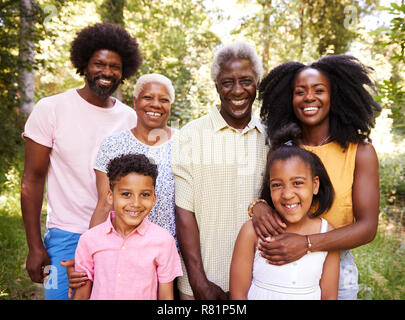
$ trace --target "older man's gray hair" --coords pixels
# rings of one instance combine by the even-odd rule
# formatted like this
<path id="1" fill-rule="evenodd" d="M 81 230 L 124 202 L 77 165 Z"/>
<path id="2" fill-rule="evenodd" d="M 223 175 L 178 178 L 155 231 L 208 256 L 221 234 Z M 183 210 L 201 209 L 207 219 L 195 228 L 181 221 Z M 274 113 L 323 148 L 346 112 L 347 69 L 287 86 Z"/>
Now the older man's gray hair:
<path id="1" fill-rule="evenodd" d="M 214 82 L 216 82 L 222 65 L 232 58 L 247 59 L 251 62 L 256 78 L 256 83 L 258 83 L 262 77 L 264 72 L 262 64 L 260 59 L 255 51 L 251 46 L 244 42 L 236 42 L 225 46 L 216 52 L 213 61 L 211 65 L 211 77 Z"/>

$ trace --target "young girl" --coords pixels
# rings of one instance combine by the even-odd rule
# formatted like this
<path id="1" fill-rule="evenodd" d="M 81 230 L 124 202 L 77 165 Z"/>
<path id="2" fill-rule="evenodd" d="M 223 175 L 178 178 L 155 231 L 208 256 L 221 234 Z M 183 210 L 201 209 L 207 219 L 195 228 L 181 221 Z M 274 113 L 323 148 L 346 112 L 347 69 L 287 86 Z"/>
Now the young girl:
<path id="1" fill-rule="evenodd" d="M 328 175 L 320 159 L 314 154 L 297 146 L 300 130 L 294 123 L 281 130 L 273 139 L 266 166 L 266 174 L 263 184 L 261 196 L 274 208 L 287 226 L 286 232 L 308 235 L 315 233 L 322 233 L 332 229 L 328 222 L 318 216 L 330 208 L 334 197 L 334 191 Z M 292 263 L 281 266 L 271 265 L 257 251 L 258 239 L 251 220 L 243 225 L 236 241 L 231 265 L 230 278 L 230 299 L 272 300 L 299 299 L 337 299 L 339 276 L 339 252 L 310 252 L 310 240 L 307 235 L 309 249 L 306 255 Z"/>
<path id="2" fill-rule="evenodd" d="M 157 175 L 157 166 L 151 163 L 145 155 L 139 154 L 122 155 L 110 161 L 108 168 L 108 176 L 110 184 L 109 200 L 113 208 L 106 221 L 85 232 L 80 238 L 75 257 L 75 267 L 77 272 L 85 272 L 89 280 L 84 285 L 76 290 L 73 299 L 78 300 L 96 299 L 109 300 L 135 299 L 140 300 L 173 299 L 173 280 L 182 274 L 181 264 L 174 239 L 167 230 L 149 221 L 147 216 L 156 202 L 155 187 Z"/>

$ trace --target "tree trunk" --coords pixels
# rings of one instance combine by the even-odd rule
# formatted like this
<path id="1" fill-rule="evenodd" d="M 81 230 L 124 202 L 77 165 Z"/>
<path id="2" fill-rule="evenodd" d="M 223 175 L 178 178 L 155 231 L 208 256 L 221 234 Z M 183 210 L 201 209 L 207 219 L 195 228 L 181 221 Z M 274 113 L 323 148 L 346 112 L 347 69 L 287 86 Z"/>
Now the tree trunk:
<path id="1" fill-rule="evenodd" d="M 34 57 L 35 53 L 34 46 L 34 42 L 31 37 L 34 33 L 34 10 L 35 0 L 20 0 L 20 19 L 19 42 L 19 82 L 20 104 L 20 112 L 29 113 L 32 111 L 34 104 Z"/>
<path id="2" fill-rule="evenodd" d="M 262 56 L 262 63 L 265 71 L 267 72 L 269 64 L 269 54 L 271 42 L 271 34 L 270 29 L 271 31 L 270 20 L 270 9 L 272 5 L 272 1 L 259 1 L 262 7 L 263 15 L 263 20 L 262 35 L 261 35 L 264 43 L 263 47 Z"/>

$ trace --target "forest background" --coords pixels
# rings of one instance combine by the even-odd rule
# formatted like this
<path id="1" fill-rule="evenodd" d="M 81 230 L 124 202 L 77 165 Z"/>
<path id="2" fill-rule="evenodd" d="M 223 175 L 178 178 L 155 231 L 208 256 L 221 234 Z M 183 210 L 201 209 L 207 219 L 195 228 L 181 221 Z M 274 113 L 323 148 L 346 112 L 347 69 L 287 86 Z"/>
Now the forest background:
<path id="1" fill-rule="evenodd" d="M 334 0 L 236 0 L 228 1 L 202 0 L 100 0 L 96 1 L 0 0 L 0 289 L 0 299 L 43 299 L 42 287 L 31 282 L 25 270 L 27 248 L 20 208 L 20 184 L 23 167 L 24 145 L 21 133 L 29 113 L 40 98 L 83 86 L 83 79 L 75 73 L 69 58 L 70 43 L 78 30 L 102 20 L 122 25 L 138 39 L 143 57 L 143 64 L 136 76 L 125 82 L 115 95 L 127 104 L 132 106 L 132 89 L 138 77 L 145 73 L 156 72 L 164 74 L 172 80 L 176 91 L 176 97 L 169 120 L 172 127 L 181 127 L 186 123 L 203 115 L 219 100 L 209 74 L 210 63 L 217 48 L 232 41 L 243 40 L 254 46 L 261 57 L 266 72 L 281 63 L 292 60 L 307 63 L 329 54 L 352 54 L 374 69 L 374 79 L 378 85 L 378 91 L 372 94 L 383 107 L 371 136 L 380 160 L 380 187 L 381 193 L 379 230 L 374 241 L 353 251 L 360 274 L 360 299 L 405 299 L 405 241 L 404 237 L 405 185 L 405 1 L 364 0 L 360 1 Z M 46 218 L 46 207 L 44 203 L 42 221 Z M 254 111 L 258 112 L 260 102 L 255 102 Z"/>

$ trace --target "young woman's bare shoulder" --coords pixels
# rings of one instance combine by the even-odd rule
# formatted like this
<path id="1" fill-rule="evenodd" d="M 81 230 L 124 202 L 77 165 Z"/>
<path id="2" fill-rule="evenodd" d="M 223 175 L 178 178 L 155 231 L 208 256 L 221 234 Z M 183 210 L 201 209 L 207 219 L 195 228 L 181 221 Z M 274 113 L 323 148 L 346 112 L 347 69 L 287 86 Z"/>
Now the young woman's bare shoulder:
<path id="1" fill-rule="evenodd" d="M 377 159 L 377 155 L 375 149 L 371 143 L 369 142 L 363 142 L 358 144 L 356 156 L 356 162 L 361 162 L 366 161 L 375 160 Z"/>

